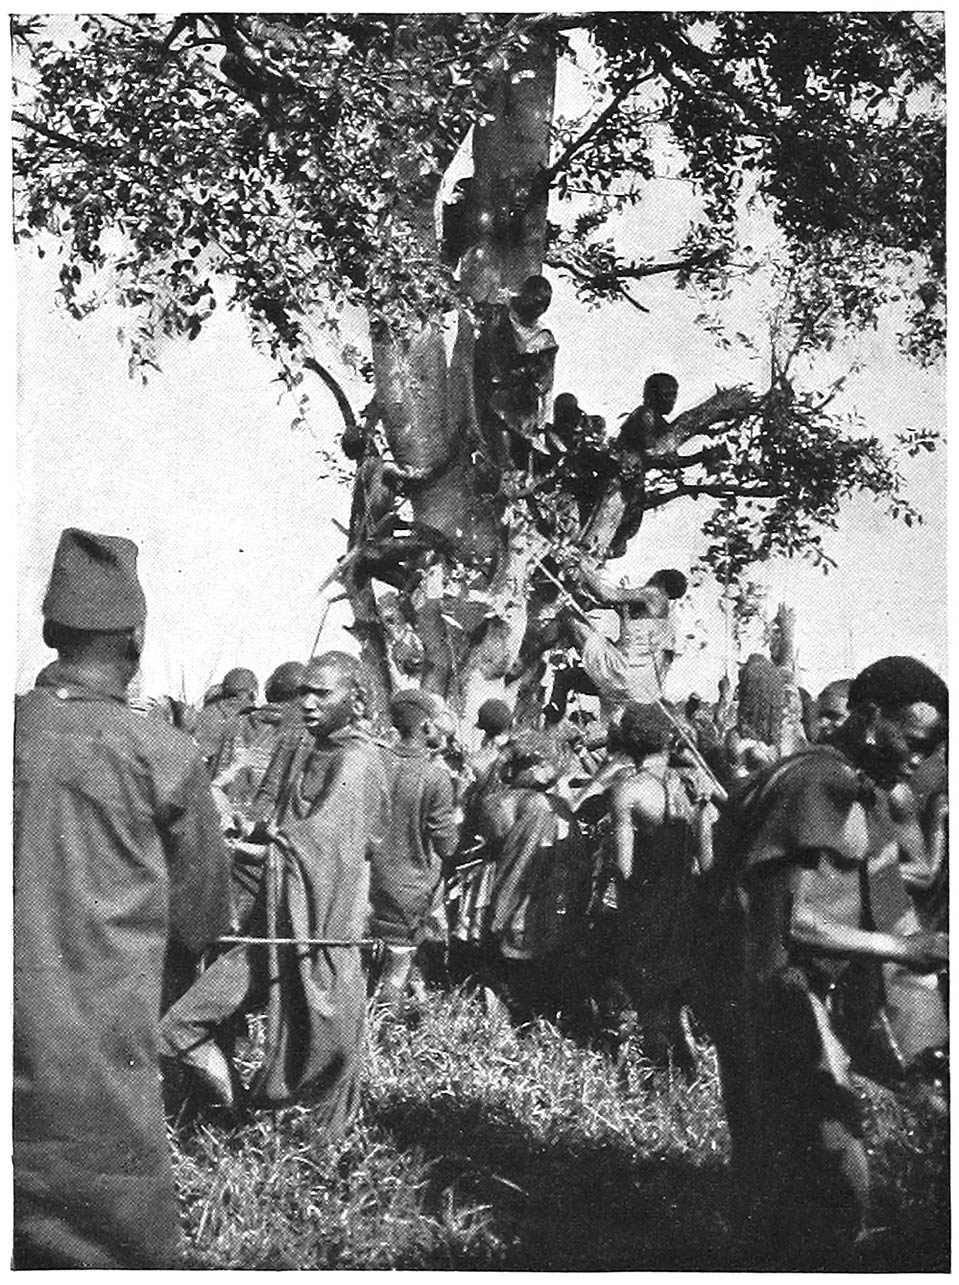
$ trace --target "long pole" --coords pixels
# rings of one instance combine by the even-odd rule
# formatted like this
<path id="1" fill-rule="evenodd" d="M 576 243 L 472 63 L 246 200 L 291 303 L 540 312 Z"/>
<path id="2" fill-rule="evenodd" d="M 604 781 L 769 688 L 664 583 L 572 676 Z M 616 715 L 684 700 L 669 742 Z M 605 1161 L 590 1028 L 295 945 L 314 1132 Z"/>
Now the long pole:
<path id="1" fill-rule="evenodd" d="M 315 655 L 318 644 L 324 628 L 331 605 L 331 599 L 326 599 L 324 605 L 317 631 L 309 654 L 311 657 Z"/>

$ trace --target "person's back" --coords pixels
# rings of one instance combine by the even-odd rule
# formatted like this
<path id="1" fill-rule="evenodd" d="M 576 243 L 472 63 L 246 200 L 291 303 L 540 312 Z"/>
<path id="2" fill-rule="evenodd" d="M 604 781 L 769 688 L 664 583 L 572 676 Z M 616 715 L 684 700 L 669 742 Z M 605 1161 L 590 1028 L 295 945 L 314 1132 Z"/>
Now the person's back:
<path id="1" fill-rule="evenodd" d="M 531 894 L 542 873 L 541 865 L 551 858 L 557 836 L 557 816 L 555 802 L 542 789 L 525 787 L 513 787 L 511 794 L 515 810 L 512 823 L 503 840 L 501 856 L 497 868 L 493 897 L 492 933 L 499 939 L 499 947 L 504 954 L 523 959 L 533 953 L 534 947 L 527 940 L 525 929 L 525 914 Z"/>
<path id="2" fill-rule="evenodd" d="M 125 702 L 125 685 L 94 664 L 61 660 L 45 670 L 38 687 L 17 700 L 14 757 L 14 1062 L 15 1257 L 18 1267 L 156 1268 L 173 1265 L 178 1247 L 178 1215 L 160 1094 L 157 1037 L 165 959 L 171 945 L 196 954 L 229 925 L 228 866 L 205 770 L 190 740 L 162 722 L 137 715 Z"/>
<path id="3" fill-rule="evenodd" d="M 944 736 L 949 697 L 939 677 L 912 658 L 890 657 L 865 669 L 851 685 L 848 715 L 829 746 L 814 746 L 774 763 L 736 789 L 716 831 L 716 862 L 707 882 L 701 940 L 703 994 L 717 1051 L 735 1164 L 756 1193 L 755 1226 L 764 1225 L 787 1255 L 825 1256 L 850 1244 L 868 1211 L 869 1179 L 860 1108 L 847 1074 L 849 1059 L 875 1058 L 867 1032 L 882 1005 L 899 1054 L 909 1052 L 900 1036 L 919 1037 L 919 1000 L 934 995 L 934 988 L 918 986 L 920 974 L 932 975 L 946 955 L 943 935 L 918 931 L 906 905 L 886 792 L 908 777 Z"/>
<path id="4" fill-rule="evenodd" d="M 692 975 L 692 950 L 690 914 L 696 856 L 695 808 L 685 776 L 678 768 L 667 766 L 656 774 L 639 768 L 633 779 L 642 784 L 655 801 L 652 809 L 633 807 L 632 818 L 637 856 L 631 880 L 625 885 L 621 902 L 622 923 L 620 960 L 622 973 L 628 976 L 628 989 L 637 1007 L 655 1006 Z"/>
<path id="5" fill-rule="evenodd" d="M 613 884 L 604 901 L 605 907 L 619 911 L 609 923 L 615 942 L 615 973 L 637 1013 L 644 1033 L 644 1053 L 654 1061 L 667 1066 L 671 1060 L 688 1075 L 695 1071 L 695 1060 L 679 1016 L 694 975 L 693 901 L 699 842 L 698 824 L 704 785 L 692 771 L 675 765 L 669 748 L 675 735 L 673 722 L 659 706 L 632 702 L 625 709 L 616 736 L 625 759 L 608 786 L 610 819 L 609 864 Z"/>
<path id="6" fill-rule="evenodd" d="M 448 767 L 435 753 L 441 745 L 440 704 L 436 697 L 415 688 L 395 694 L 390 707 L 391 717 L 400 735 L 399 743 L 381 749 L 386 777 L 390 817 L 382 843 L 371 859 L 370 901 L 372 933 L 386 944 L 383 974 L 378 994 L 382 1002 L 398 1003 L 410 978 L 414 951 L 424 942 L 428 920 L 441 889 L 444 862 L 454 854 L 459 830 L 455 819 L 453 782 Z"/>
<path id="7" fill-rule="evenodd" d="M 517 735 L 510 748 L 510 758 L 503 767 L 508 786 L 509 823 L 502 838 L 491 897 L 490 932 L 502 957 L 512 960 L 530 960 L 554 948 L 564 911 L 557 916 L 556 898 L 567 896 L 558 883 L 569 883 L 565 864 L 559 869 L 560 846 L 578 872 L 581 840 L 578 824 L 564 801 L 553 790 L 559 774 L 555 741 L 546 733 L 526 731 Z"/>
<path id="8" fill-rule="evenodd" d="M 382 750 L 390 800 L 390 821 L 383 843 L 371 870 L 371 902 L 375 921 L 385 917 L 398 927 L 405 923 L 406 914 L 401 903 L 410 900 L 417 902 L 433 894 L 442 876 L 442 858 L 451 854 L 455 846 L 456 827 L 453 821 L 453 794 L 449 771 L 425 750 L 408 748 L 400 744 Z M 414 931 L 418 924 L 408 925 Z"/>

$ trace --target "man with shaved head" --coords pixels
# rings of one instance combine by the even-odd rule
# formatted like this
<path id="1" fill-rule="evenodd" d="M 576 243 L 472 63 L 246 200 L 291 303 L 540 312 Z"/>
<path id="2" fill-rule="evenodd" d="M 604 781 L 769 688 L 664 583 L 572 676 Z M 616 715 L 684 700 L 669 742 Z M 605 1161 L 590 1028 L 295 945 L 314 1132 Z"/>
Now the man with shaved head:
<path id="1" fill-rule="evenodd" d="M 303 732 L 279 744 L 260 795 L 269 814 L 254 825 L 247 839 L 266 846 L 265 872 L 244 931 L 260 942 L 236 946 L 222 955 L 168 1013 L 162 1026 L 168 1052 L 192 1068 L 221 1102 L 232 1104 L 239 1085 L 217 1037 L 236 1014 L 267 1006 L 266 1054 L 250 1090 L 253 1103 L 285 1103 L 309 1089 L 313 1120 L 328 1140 L 341 1136 L 358 1105 L 360 1058 L 365 1009 L 365 987 L 360 954 L 368 903 L 369 861 L 383 838 L 387 814 L 386 786 L 378 747 L 358 726 L 368 700 L 366 676 L 356 657 L 332 650 L 310 660 L 300 684 Z"/>
<path id="2" fill-rule="evenodd" d="M 903 888 L 897 836 L 887 794 L 943 742 L 948 716 L 948 691 L 940 677 L 911 657 L 889 657 L 868 667 L 849 685 L 849 712 L 826 745 L 817 745 L 775 762 L 742 784 L 717 826 L 714 911 L 703 973 L 733 1146 L 733 1162 L 745 1187 L 756 1194 L 750 1224 L 768 1232 L 767 1248 L 794 1270 L 828 1263 L 836 1271 L 868 1215 L 870 1184 L 860 1105 L 848 1079 L 849 1056 L 860 1056 L 873 1018 L 883 1011 L 904 1058 L 917 1048 L 935 988 L 909 987 L 908 978 L 932 977 L 948 957 L 946 934 L 920 930 Z"/>

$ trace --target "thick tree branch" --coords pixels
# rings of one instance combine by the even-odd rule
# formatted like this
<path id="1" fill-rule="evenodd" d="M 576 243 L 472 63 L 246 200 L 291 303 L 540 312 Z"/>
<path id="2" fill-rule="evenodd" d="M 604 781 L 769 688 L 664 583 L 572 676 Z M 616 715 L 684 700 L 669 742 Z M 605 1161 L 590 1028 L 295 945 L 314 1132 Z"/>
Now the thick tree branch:
<path id="1" fill-rule="evenodd" d="M 762 402 L 748 386 L 737 386 L 726 389 L 717 388 L 716 392 L 704 402 L 676 416 L 669 425 L 669 430 L 660 441 L 657 452 L 650 452 L 650 462 L 656 464 L 656 455 L 661 454 L 665 457 L 675 455 L 679 447 L 694 436 L 710 432 L 716 426 L 744 416 L 757 410 Z"/>
<path id="2" fill-rule="evenodd" d="M 679 91 L 685 93 L 703 93 L 707 86 L 699 86 L 692 80 L 684 80 L 675 75 L 674 67 L 693 68 L 706 80 L 714 98 L 723 99 L 737 106 L 756 136 L 772 137 L 773 133 L 768 118 L 749 95 L 737 85 L 731 75 L 707 53 L 662 20 L 657 25 L 656 35 L 668 57 L 654 47 L 650 47 L 650 54 L 660 74 Z"/>
<path id="3" fill-rule="evenodd" d="M 706 266 L 721 257 L 721 251 L 714 251 L 701 255 L 694 255 L 674 262 L 642 265 L 632 264 L 616 270 L 616 277 L 622 279 L 642 279 L 646 277 L 693 268 Z"/>
<path id="4" fill-rule="evenodd" d="M 615 289 L 627 280 L 641 280 L 653 276 L 707 266 L 721 257 L 721 251 L 713 251 L 702 255 L 694 255 L 672 262 L 641 264 L 634 263 L 591 273 L 559 254 L 549 254 L 545 261 L 552 267 L 566 271 L 597 290 Z"/>
<path id="5" fill-rule="evenodd" d="M 349 432 L 356 431 L 356 419 L 350 403 L 342 387 L 332 374 L 312 357 L 306 357 L 303 362 L 304 366 L 321 379 L 333 395 L 344 422 L 345 429 Z"/>
<path id="6" fill-rule="evenodd" d="M 234 68 L 229 70 L 221 65 L 221 69 L 231 82 L 246 90 L 254 87 L 257 93 L 265 95 L 274 94 L 281 90 L 287 94 L 309 98 L 310 86 L 293 78 L 287 73 L 274 65 L 266 52 L 237 20 L 245 15 L 221 14 L 211 14 L 213 26 L 228 51 L 236 61 Z M 258 30 L 273 25 L 260 22 Z M 261 112 L 270 124 L 268 113 Z"/>
<path id="7" fill-rule="evenodd" d="M 688 455 L 671 454 L 667 455 L 657 455 L 651 466 L 659 470 L 668 471 L 683 470 L 694 466 L 708 464 L 715 459 L 717 451 L 724 448 L 712 446 Z"/>
<path id="8" fill-rule="evenodd" d="M 596 275 L 588 272 L 559 256 L 553 255 L 546 255 L 544 261 L 546 265 L 566 272 L 570 275 L 588 285 L 592 285 L 596 280 Z M 650 310 L 627 291 L 621 283 L 615 280 L 610 280 L 606 287 L 639 311 L 648 314 Z"/>

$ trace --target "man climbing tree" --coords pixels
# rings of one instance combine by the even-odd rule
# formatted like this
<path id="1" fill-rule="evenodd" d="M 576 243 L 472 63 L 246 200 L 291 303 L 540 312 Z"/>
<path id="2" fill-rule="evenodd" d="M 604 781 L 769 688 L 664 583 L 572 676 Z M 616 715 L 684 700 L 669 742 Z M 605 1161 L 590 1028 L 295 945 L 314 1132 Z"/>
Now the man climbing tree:
<path id="1" fill-rule="evenodd" d="M 556 596 L 540 566 L 564 583 L 586 549 L 597 567 L 631 537 L 643 514 L 687 497 L 716 503 L 704 520 L 707 562 L 726 578 L 771 553 L 820 553 L 816 526 L 833 521 L 842 497 L 863 488 L 910 516 L 893 462 L 874 437 L 851 435 L 823 392 L 800 388 L 795 360 L 874 320 L 892 294 L 907 299 L 903 344 L 919 361 L 933 361 L 943 341 L 943 31 L 936 14 L 632 13 L 584 14 L 204 14 L 82 18 L 61 29 L 40 18 L 15 19 L 17 228 L 21 239 L 52 232 L 64 247 L 59 295 L 76 317 L 112 294 L 138 318 L 127 334 L 134 368 L 154 363 L 159 336 L 200 333 L 216 302 L 215 282 L 226 282 L 291 392 L 303 399 L 308 370 L 339 389 L 330 370 L 342 307 L 359 304 L 370 320 L 367 354 L 344 353 L 370 385 L 383 445 L 359 447 L 353 544 L 338 570 L 383 704 L 392 683 L 378 603 L 379 582 L 402 591 L 428 660 L 422 682 L 463 708 L 476 675 L 501 685 L 517 682 Z M 563 349 L 562 327 L 541 328 L 544 275 L 570 278 L 585 297 L 645 307 L 634 291 L 658 273 L 721 295 L 763 264 L 739 232 L 747 202 L 760 203 L 775 227 L 775 277 L 783 288 L 772 374 L 767 389 L 725 388 L 669 420 L 668 449 L 647 452 L 640 503 L 585 537 L 583 524 L 543 534 L 528 473 L 550 399 L 550 336 Z M 689 232 L 666 261 L 621 254 L 608 234 L 604 215 L 633 205 L 662 162 L 664 130 L 690 188 Z M 512 302 L 512 356 L 493 381 L 523 365 L 525 396 L 478 381 L 496 313 Z M 577 119 L 556 117 L 556 72 L 577 57 L 596 64 L 594 99 Z"/>

